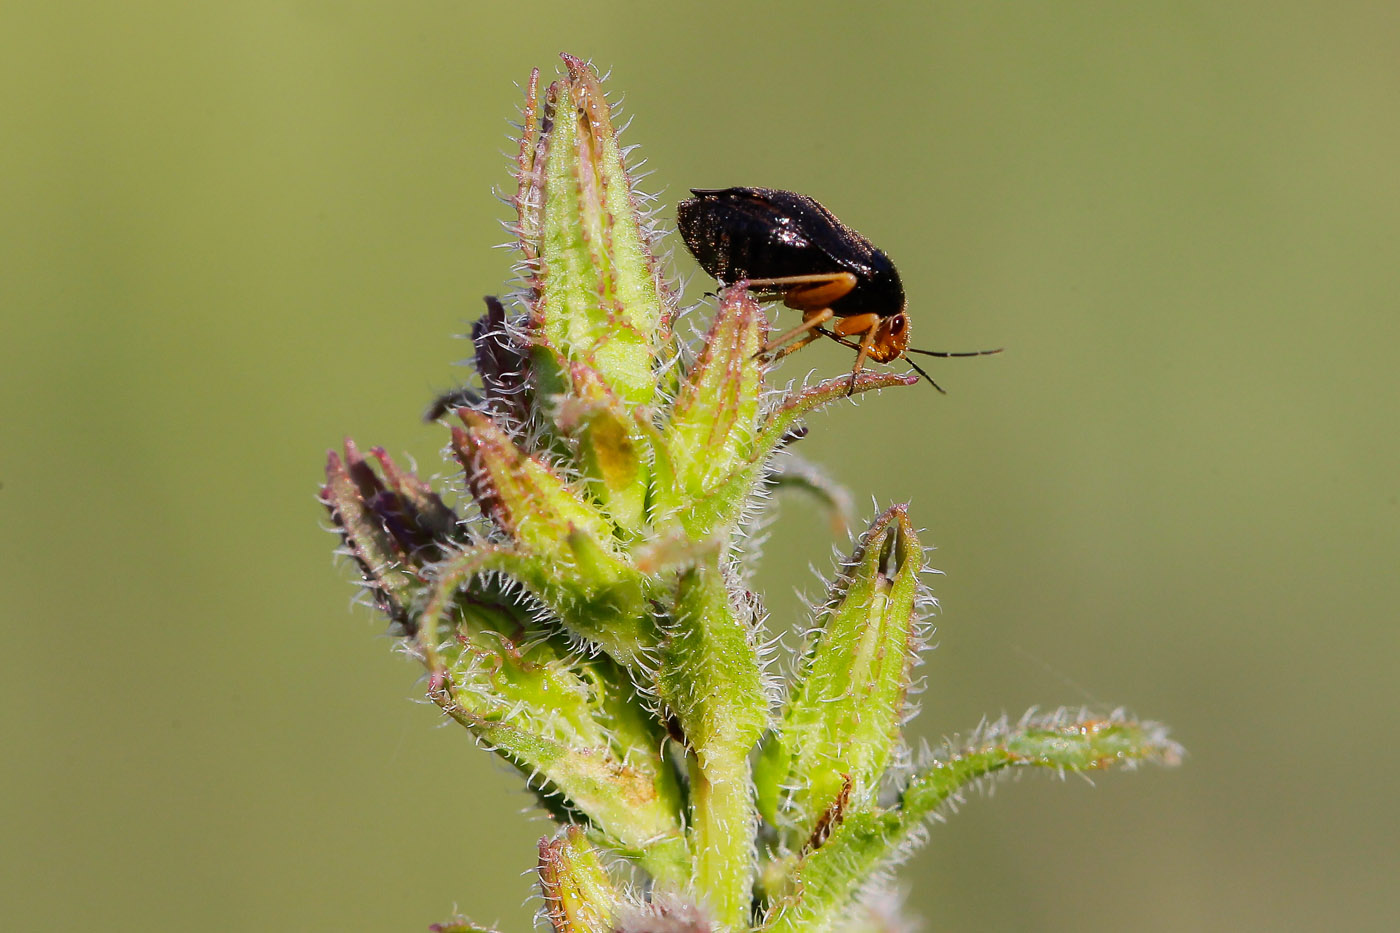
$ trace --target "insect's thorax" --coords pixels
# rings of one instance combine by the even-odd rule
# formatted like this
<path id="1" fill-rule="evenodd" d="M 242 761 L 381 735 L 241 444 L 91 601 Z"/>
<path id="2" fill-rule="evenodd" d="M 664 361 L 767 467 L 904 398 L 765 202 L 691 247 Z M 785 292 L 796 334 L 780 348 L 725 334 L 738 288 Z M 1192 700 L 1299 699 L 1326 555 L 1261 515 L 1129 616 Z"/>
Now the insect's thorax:
<path id="1" fill-rule="evenodd" d="M 901 312 L 905 305 L 905 297 L 901 282 L 891 266 L 887 275 L 882 270 L 858 277 L 857 285 L 851 292 L 831 304 L 832 310 L 837 316 L 846 317 L 862 314 L 873 313 L 883 318 L 891 317 Z"/>

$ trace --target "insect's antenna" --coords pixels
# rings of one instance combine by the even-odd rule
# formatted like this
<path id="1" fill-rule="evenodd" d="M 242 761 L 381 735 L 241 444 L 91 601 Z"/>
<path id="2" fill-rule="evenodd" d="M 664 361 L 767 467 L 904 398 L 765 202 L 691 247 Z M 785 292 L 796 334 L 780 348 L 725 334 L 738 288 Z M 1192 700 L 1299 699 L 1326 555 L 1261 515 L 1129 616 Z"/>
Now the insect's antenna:
<path id="1" fill-rule="evenodd" d="M 929 374 L 907 357 L 903 355 L 902 359 L 907 363 L 925 380 L 943 395 L 948 393 L 929 376 Z M 849 348 L 859 350 L 859 344 L 853 342 L 838 335 L 828 329 L 818 327 L 818 332 Z M 1001 352 L 1001 348 L 994 350 L 962 354 L 942 354 L 929 351 L 913 351 L 928 353 L 932 355 L 965 355 L 969 356 L 984 355 Z"/>
<path id="2" fill-rule="evenodd" d="M 918 374 L 942 394 L 947 394 L 945 390 L 940 386 L 930 377 L 928 373 L 911 360 L 906 357 L 905 360 Z"/>
<path id="3" fill-rule="evenodd" d="M 1003 352 L 1004 348 L 988 349 L 984 350 L 960 352 L 931 351 L 912 348 L 905 348 L 904 353 L 916 353 L 933 357 L 944 358 L 957 358 L 993 355 Z"/>

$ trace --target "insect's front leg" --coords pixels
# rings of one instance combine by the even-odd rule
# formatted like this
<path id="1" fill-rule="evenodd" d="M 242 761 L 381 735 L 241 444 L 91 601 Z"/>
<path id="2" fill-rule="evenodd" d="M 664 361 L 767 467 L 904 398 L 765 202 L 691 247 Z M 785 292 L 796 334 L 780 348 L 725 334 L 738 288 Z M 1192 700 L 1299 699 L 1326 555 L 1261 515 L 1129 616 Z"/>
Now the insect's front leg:
<path id="1" fill-rule="evenodd" d="M 822 328 L 816 328 L 806 335 L 799 339 L 778 350 L 766 359 L 770 362 L 775 362 L 819 339 L 822 335 Z"/>
<path id="2" fill-rule="evenodd" d="M 795 339 L 801 337 L 793 347 L 785 350 L 773 359 L 780 358 L 816 339 L 820 334 L 810 332 L 818 328 L 833 317 L 833 313 L 829 307 L 816 311 L 806 313 L 802 324 L 766 342 L 757 355 L 764 356 Z"/>
<path id="3" fill-rule="evenodd" d="M 847 337 L 859 334 L 861 338 L 857 358 L 852 371 L 846 394 L 849 396 L 853 393 L 857 376 L 862 370 L 876 335 L 881 318 L 872 312 L 843 318 L 838 321 L 831 330 L 840 337 Z"/>

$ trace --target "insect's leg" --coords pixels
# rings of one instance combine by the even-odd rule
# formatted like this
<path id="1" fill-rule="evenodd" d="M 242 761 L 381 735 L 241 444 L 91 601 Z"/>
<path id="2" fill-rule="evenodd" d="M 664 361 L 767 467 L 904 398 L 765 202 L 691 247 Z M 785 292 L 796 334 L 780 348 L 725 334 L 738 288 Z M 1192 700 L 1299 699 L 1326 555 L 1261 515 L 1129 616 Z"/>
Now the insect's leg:
<path id="1" fill-rule="evenodd" d="M 824 328 L 819 328 L 818 331 L 822 336 L 825 336 L 850 349 L 855 350 L 859 350 L 859 343 L 838 335 L 834 331 Z"/>
<path id="2" fill-rule="evenodd" d="M 787 288 L 800 285 L 827 284 L 838 281 L 849 282 L 853 288 L 857 278 L 850 272 L 828 272 L 769 278 L 750 278 L 745 280 L 750 288 L 759 289 L 777 287 Z"/>
<path id="3" fill-rule="evenodd" d="M 817 328 L 800 339 L 795 341 L 780 349 L 768 358 L 769 362 L 775 362 L 817 340 L 822 336 L 821 329 Z"/>
<path id="4" fill-rule="evenodd" d="M 748 279 L 748 287 L 758 292 L 780 295 L 787 306 L 798 310 L 809 311 L 824 309 L 853 290 L 859 282 L 856 276 L 848 272 L 836 272 L 769 278 Z"/>
<path id="5" fill-rule="evenodd" d="M 806 334 L 814 328 L 818 328 L 832 317 L 833 313 L 829 307 L 816 311 L 807 313 L 802 324 L 765 343 L 759 355 L 767 354 L 787 343 Z"/>
<path id="6" fill-rule="evenodd" d="M 853 394 L 858 374 L 862 371 L 877 331 L 876 326 L 871 326 L 862 336 L 856 361 L 852 370 L 846 393 L 848 397 Z"/>
<path id="7" fill-rule="evenodd" d="M 833 325 L 832 330 L 838 335 L 843 337 L 856 336 L 863 336 L 867 333 L 876 330 L 881 320 L 879 316 L 873 313 L 866 313 L 841 318 Z"/>

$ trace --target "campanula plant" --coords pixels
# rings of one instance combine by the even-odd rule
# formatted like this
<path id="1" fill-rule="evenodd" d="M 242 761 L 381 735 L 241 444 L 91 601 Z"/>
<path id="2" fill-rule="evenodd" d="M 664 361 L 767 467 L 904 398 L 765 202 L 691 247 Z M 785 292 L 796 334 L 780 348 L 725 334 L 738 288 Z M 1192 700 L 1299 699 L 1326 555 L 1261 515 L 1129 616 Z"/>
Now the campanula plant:
<path id="1" fill-rule="evenodd" d="M 918 758 L 904 745 L 904 725 L 915 712 L 909 693 L 933 601 L 922 578 L 926 557 L 906 507 L 895 504 L 876 517 L 835 574 L 787 684 L 769 674 L 762 603 L 745 585 L 746 529 L 771 489 L 788 480 L 818 490 L 827 485 L 786 453 L 808 413 L 856 393 L 913 384 L 917 377 L 873 371 L 790 389 L 774 388 L 759 353 L 769 333 L 765 317 L 741 283 L 721 292 L 704 337 L 691 345 L 676 334 L 680 299 L 657 259 L 661 239 L 631 179 L 600 82 L 588 64 L 565 55 L 566 75 L 541 89 L 537 71 L 528 84 L 513 201 L 523 289 L 508 305 L 492 299 L 472 331 L 479 384 L 444 397 L 429 414 L 447 425 L 463 491 L 452 504 L 377 448 L 365 456 L 351 441 L 329 456 L 321 497 L 375 607 L 387 616 L 405 652 L 425 668 L 427 697 L 485 747 L 518 769 L 558 829 L 540 842 L 538 872 L 546 922 L 557 933 L 692 930 L 810 933 L 863 928 L 866 898 L 921 838 L 924 823 L 972 784 L 1014 768 L 1044 767 L 1061 774 L 1179 758 L 1163 727 L 1116 713 L 1059 712 L 994 723 Z M 478 929 L 459 917 L 435 927 L 439 931 Z"/>

